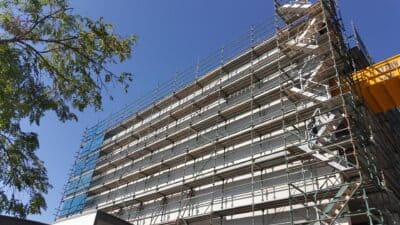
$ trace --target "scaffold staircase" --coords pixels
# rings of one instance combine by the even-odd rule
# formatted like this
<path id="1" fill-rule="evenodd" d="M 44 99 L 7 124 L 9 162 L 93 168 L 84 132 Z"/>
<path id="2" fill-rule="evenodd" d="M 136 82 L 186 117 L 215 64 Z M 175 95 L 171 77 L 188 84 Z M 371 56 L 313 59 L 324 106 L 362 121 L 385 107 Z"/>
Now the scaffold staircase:
<path id="1" fill-rule="evenodd" d="M 335 132 L 343 121 L 343 117 L 338 109 L 326 112 L 320 106 L 314 110 L 312 115 L 306 122 L 306 129 L 304 137 L 298 136 L 305 142 L 294 147 L 305 155 L 311 156 L 318 162 L 324 162 L 333 169 L 332 174 L 335 174 L 335 179 L 339 182 L 333 186 L 338 189 L 328 203 L 321 203 L 318 199 L 314 199 L 314 207 L 318 213 L 317 220 L 310 221 L 308 224 L 316 225 L 320 224 L 329 225 L 336 223 L 337 218 L 341 216 L 346 209 L 349 201 L 359 189 L 361 185 L 361 178 L 357 177 L 350 182 L 343 179 L 342 175 L 347 171 L 355 168 L 354 165 L 336 151 L 330 150 L 324 146 L 333 145 L 336 150 L 336 143 Z M 332 98 L 329 88 L 329 84 L 321 70 L 326 62 L 327 57 L 323 56 L 319 57 L 314 56 L 314 52 L 321 48 L 316 41 L 320 23 L 317 20 L 317 16 L 309 19 L 303 27 L 291 38 L 290 31 L 278 33 L 284 47 L 284 54 L 290 58 L 295 56 L 299 52 L 311 55 L 298 72 L 299 76 L 299 83 L 292 82 L 292 86 L 284 89 L 285 94 L 292 100 L 307 102 L 323 105 Z M 282 18 L 285 23 L 289 24 L 304 17 L 309 11 L 309 1 L 291 1 L 284 4 L 280 4 L 275 1 L 277 14 Z M 295 181 L 288 184 L 298 190 L 303 189 L 300 187 L 296 187 Z M 323 189 L 328 189 L 332 187 L 320 187 Z M 321 192 L 318 190 L 315 196 Z M 342 148 L 338 145 L 337 150 Z M 289 37 L 285 38 L 287 34 Z"/>
<path id="2" fill-rule="evenodd" d="M 349 201 L 357 191 L 359 188 L 361 184 L 360 182 L 355 182 L 353 183 L 346 183 L 341 186 L 339 190 L 329 203 L 320 211 L 319 220 L 318 222 L 312 224 L 314 225 L 318 225 L 320 221 L 323 224 L 329 225 L 333 224 L 336 219 L 340 216 L 345 209 L 347 204 Z"/>
<path id="3" fill-rule="evenodd" d="M 161 201 L 161 203 L 159 207 L 157 207 L 157 209 L 152 212 L 150 219 L 150 225 L 158 224 L 157 223 L 157 221 L 159 217 L 162 217 L 163 213 L 161 212 L 165 211 L 166 205 L 167 207 L 168 199 L 164 197 L 163 197 Z M 163 219 L 161 218 L 160 218 L 161 220 Z"/>
<path id="4" fill-rule="evenodd" d="M 277 12 L 283 20 L 287 23 L 291 23 L 302 17 L 304 14 L 308 12 L 308 9 L 313 5 L 307 0 L 294 0 L 283 4 L 278 1 L 275 1 Z"/>
<path id="5" fill-rule="evenodd" d="M 324 58 L 312 56 L 307 60 L 299 71 L 299 81 L 300 81 L 299 85 L 294 86 L 287 90 L 291 98 L 295 98 L 295 100 L 298 100 L 306 98 L 312 101 L 319 102 L 323 102 L 328 100 L 331 96 L 328 90 L 328 85 L 324 85 L 319 83 L 317 79 L 319 79 L 319 73 L 325 62 Z M 324 94 L 324 95 L 313 93 L 317 91 L 317 88 L 322 89 Z"/>
<path id="6" fill-rule="evenodd" d="M 295 38 L 287 42 L 287 45 L 295 48 L 300 49 L 300 48 L 305 52 L 309 52 L 318 48 L 318 46 L 316 43 L 314 35 L 315 35 L 317 29 L 315 27 L 317 23 L 317 19 L 316 18 L 312 18 L 303 32 L 297 34 Z"/>
<path id="7" fill-rule="evenodd" d="M 338 126 L 341 123 L 342 119 L 337 119 L 337 117 L 334 113 L 320 114 L 320 110 L 321 109 L 317 108 L 314 113 L 312 119 L 309 120 L 307 124 L 308 128 L 307 134 L 305 138 L 305 143 L 296 147 L 296 148 L 320 161 L 326 162 L 330 166 L 338 171 L 343 172 L 352 168 L 352 165 L 343 158 L 331 151 L 325 148 L 323 144 L 328 144 L 334 142 L 334 139 L 332 133 Z"/>
<path id="8" fill-rule="evenodd" d="M 185 224 L 185 220 L 184 218 L 187 210 L 188 211 L 189 211 L 191 200 L 191 199 L 195 194 L 194 195 L 194 190 L 191 188 L 185 195 L 182 191 L 181 194 L 181 196 L 180 201 L 179 201 L 181 205 L 179 208 L 178 215 L 177 214 L 176 224 L 179 225 L 182 221 L 184 225 Z M 184 197 L 186 198 L 183 198 Z"/>

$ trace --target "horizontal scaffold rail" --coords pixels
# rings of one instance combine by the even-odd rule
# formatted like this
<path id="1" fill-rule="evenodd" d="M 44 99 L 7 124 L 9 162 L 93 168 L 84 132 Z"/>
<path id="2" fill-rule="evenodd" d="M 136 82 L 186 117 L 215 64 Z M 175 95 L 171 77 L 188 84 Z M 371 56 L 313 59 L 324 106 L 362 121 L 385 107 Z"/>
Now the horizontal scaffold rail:
<path id="1" fill-rule="evenodd" d="M 167 101 L 169 104 L 154 103 L 146 109 L 142 111 L 138 111 L 131 119 L 127 119 L 105 132 L 114 133 L 114 130 L 118 133 L 133 124 L 144 120 L 155 112 L 157 112 L 176 101 L 184 98 L 197 91 L 201 90 L 205 86 L 216 80 L 220 75 L 226 73 L 226 71 L 231 71 L 242 66 L 250 60 L 250 55 L 260 56 L 267 51 L 273 49 L 276 43 L 274 40 L 275 36 L 262 42 L 255 47 L 243 53 L 236 58 L 207 74 L 201 77 L 188 86 L 163 98 L 160 102 Z M 282 32 L 287 32 L 288 36 L 285 41 L 289 41 L 296 33 L 300 26 L 299 24 L 287 30 L 282 30 Z M 165 123 L 165 119 L 160 121 L 158 117 L 157 120 L 149 126 L 149 121 L 142 125 L 148 125 L 147 129 L 153 130 L 159 128 L 156 125 L 161 122 Z M 110 139 L 105 141 L 105 144 L 101 150 L 107 152 L 107 146 L 120 145 L 124 144 L 117 141 L 110 141 L 114 144 L 108 145 Z M 167 111 L 165 113 L 167 118 L 170 119 L 174 112 Z M 190 106 L 194 105 L 192 101 L 185 103 Z M 182 112 L 182 108 L 181 106 L 176 109 Z M 181 116 L 178 112 L 174 117 Z M 140 135 L 130 135 L 137 138 Z M 280 49 L 283 51 L 286 49 Z M 180 94 L 181 92 L 186 94 Z M 131 121 L 135 119 L 135 122 Z"/>
<path id="2" fill-rule="evenodd" d="M 304 202 L 310 199 L 313 199 L 317 201 L 325 199 L 329 199 L 335 197 L 335 196 L 342 186 L 343 185 L 339 185 L 329 188 L 322 189 L 315 191 L 309 191 L 303 194 L 294 195 L 289 198 L 285 198 L 270 200 L 254 204 L 249 204 L 241 206 L 224 209 L 220 210 L 216 210 L 209 213 L 192 216 L 185 217 L 178 219 L 184 221 L 183 224 L 186 222 L 188 224 L 195 222 L 204 221 L 209 220 L 215 218 L 219 218 L 231 215 L 240 214 L 250 212 L 289 206 L 291 202 Z M 163 222 L 154 224 L 156 225 L 174 225 L 178 222 L 174 221 Z M 370 190 L 373 188 L 369 186 L 365 186 L 365 190 Z"/>
<path id="3" fill-rule="evenodd" d="M 126 149 L 115 155 L 106 155 L 100 158 L 96 168 L 96 171 L 100 172 L 105 171 L 119 164 L 118 159 L 125 163 L 130 158 L 136 158 L 142 156 L 140 153 L 147 154 L 155 149 L 158 149 L 171 143 L 183 139 L 195 131 L 199 131 L 209 123 L 218 117 L 226 119 L 229 118 L 224 108 L 228 108 L 230 104 L 238 104 L 228 109 L 232 111 L 236 109 L 240 110 L 244 105 L 239 102 L 229 100 L 226 106 L 221 108 L 221 113 L 210 117 L 208 120 L 204 119 L 211 111 L 216 110 L 215 108 L 208 109 L 192 120 L 188 120 L 176 126 L 170 128 L 150 138 L 145 140 L 145 142 L 138 143 L 134 148 L 146 148 L 141 151 L 137 151 L 137 154 L 126 157 Z M 226 82 L 227 84 L 219 86 L 219 88 L 205 97 L 208 101 L 202 101 L 201 98 L 196 102 L 191 102 L 198 107 L 202 107 L 220 98 L 221 98 L 219 92 L 230 94 L 242 89 L 250 85 L 250 76 L 254 76 L 255 79 L 260 80 L 274 73 L 273 67 L 275 69 L 277 61 L 273 59 L 272 63 L 263 66 L 262 64 L 258 66 L 259 68 L 255 70 L 253 74 L 249 73 L 232 82 L 233 81 Z M 121 146 L 128 143 L 128 142 L 136 139 L 141 135 L 137 134 L 142 130 L 135 130 L 124 135 L 119 139 L 108 144 L 105 144 L 104 148 L 110 147 Z M 181 114 L 182 111 L 188 111 L 193 110 L 191 105 L 181 107 L 174 113 L 170 113 L 163 117 L 159 121 L 155 121 L 150 127 L 154 130 L 160 128 L 156 125 L 161 121 L 166 121 L 170 118 L 178 118 L 186 115 L 188 113 Z M 275 78 L 267 81 L 266 85 L 270 86 L 269 82 L 274 83 L 275 81 L 279 82 L 279 79 L 275 75 Z M 256 101 L 263 100 L 258 97 L 265 97 L 270 91 L 265 92 L 267 93 L 256 96 Z M 276 95 L 275 97 L 270 93 L 271 101 L 280 96 Z M 326 71 L 321 71 L 321 73 L 333 73 L 333 70 L 328 70 Z M 231 115 L 232 116 L 236 115 L 240 112 L 238 111 Z M 288 72 L 292 71 L 295 68 L 289 68 Z M 190 127 L 194 129 L 181 129 L 187 127 Z M 274 89 L 277 95 L 279 90 Z M 322 54 L 326 49 L 318 53 Z M 210 96 L 214 96 L 214 98 L 210 100 Z M 145 127 L 142 129 L 150 129 L 149 127 Z M 287 67 L 289 62 L 286 59 Z M 246 100 L 247 104 L 250 100 Z M 164 136 L 168 138 L 160 138 Z"/>
<path id="4" fill-rule="evenodd" d="M 164 93 L 160 100 L 152 101 L 153 102 L 143 101 L 135 102 L 130 107 L 138 108 L 134 105 L 141 105 L 142 107 L 136 110 L 129 110 L 130 115 L 122 115 L 122 117 L 118 114 L 127 114 L 125 113 L 119 112 L 110 116 L 110 118 L 100 122 L 96 125 L 89 129 L 88 131 L 98 129 L 99 127 L 103 128 L 104 133 L 114 135 L 125 129 L 133 124 L 141 121 L 150 116 L 159 109 L 164 108 L 179 99 L 183 99 L 195 92 L 200 90 L 207 85 L 218 79 L 219 76 L 227 71 L 231 71 L 242 66 L 251 59 L 251 55 L 261 55 L 268 48 L 276 42 L 271 41 L 272 35 L 272 31 L 264 31 L 265 28 L 261 27 L 262 31 L 255 30 L 255 33 L 262 36 L 258 37 L 258 41 L 253 43 L 245 40 L 246 47 L 241 46 L 241 50 L 233 59 L 232 55 L 227 61 L 222 62 L 219 56 L 214 60 L 219 62 L 210 68 L 205 68 L 205 71 L 199 70 L 194 68 L 192 73 L 191 80 L 187 80 L 181 87 L 173 83 L 179 83 L 182 78 L 178 76 L 171 80 L 168 85 L 172 87 L 176 85 L 177 90 Z M 121 118 L 115 122 L 111 119 L 115 117 Z M 209 63 L 206 58 L 204 63 Z M 142 102 L 146 102 L 143 106 Z M 265 38 L 270 37 L 270 40 Z M 154 94 L 148 94 L 152 96 Z M 150 96 L 144 96 L 145 98 Z"/>
<path id="5" fill-rule="evenodd" d="M 289 112 L 283 116 L 278 116 L 271 118 L 252 127 L 245 129 L 240 129 L 228 136 L 221 138 L 217 140 L 213 143 L 203 144 L 196 148 L 188 152 L 192 155 L 196 152 L 208 152 L 214 150 L 216 146 L 231 146 L 243 142 L 244 140 L 248 140 L 252 132 L 253 132 L 259 135 L 266 134 L 278 130 L 282 128 L 282 121 L 286 124 L 291 124 L 295 122 L 299 116 L 306 118 L 312 115 L 318 107 L 321 111 L 326 111 L 326 110 L 335 106 L 340 105 L 341 97 L 336 97 L 322 103 L 314 103 L 310 102 L 308 105 L 304 106 L 296 111 Z M 121 182 L 124 183 L 131 181 L 131 177 L 134 176 L 134 172 L 107 182 L 90 188 L 89 192 L 96 193 L 118 186 Z"/>
<path id="6" fill-rule="evenodd" d="M 291 163 L 301 159 L 311 159 L 311 154 L 304 154 L 297 149 L 297 146 L 301 144 L 300 142 L 295 142 L 285 147 L 285 150 L 276 149 L 276 152 L 266 155 L 262 155 L 253 159 L 228 166 L 215 172 L 213 171 L 197 175 L 194 177 L 190 178 L 163 186 L 158 186 L 132 196 L 116 201 L 112 201 L 108 204 L 101 204 L 97 207 L 109 211 L 115 209 L 127 204 L 133 204 L 152 200 L 184 191 L 193 188 L 198 187 L 222 180 L 231 178 L 251 173 L 252 166 L 254 166 L 254 171 L 257 171 L 281 165 L 287 163 Z M 343 142 L 327 146 L 326 149 L 332 150 L 336 150 L 338 144 L 342 147 L 347 146 L 347 147 L 351 146 L 350 140 L 344 140 Z M 350 168 L 342 173 L 343 175 L 352 176 L 355 174 L 355 168 Z M 320 163 L 328 164 L 336 158 L 332 158 L 327 161 L 320 161 Z"/>

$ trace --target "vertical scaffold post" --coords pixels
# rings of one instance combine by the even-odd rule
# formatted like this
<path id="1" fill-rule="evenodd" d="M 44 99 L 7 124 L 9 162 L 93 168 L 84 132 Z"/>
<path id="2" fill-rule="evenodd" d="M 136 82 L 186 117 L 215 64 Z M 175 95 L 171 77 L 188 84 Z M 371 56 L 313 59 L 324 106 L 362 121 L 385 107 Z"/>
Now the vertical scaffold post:
<path id="1" fill-rule="evenodd" d="M 255 223 L 255 194 L 255 190 L 254 165 L 255 161 L 254 156 L 255 153 L 254 148 L 254 121 L 253 123 L 254 117 L 254 75 L 255 77 L 254 70 L 255 51 L 254 46 L 254 35 L 255 31 L 254 30 L 254 26 L 251 26 L 250 33 L 250 48 L 251 52 L 250 57 L 250 74 L 251 72 L 250 81 L 250 85 L 251 103 L 250 105 L 251 121 L 250 125 L 251 129 L 250 135 L 251 143 L 251 162 L 252 160 L 251 167 L 251 188 L 252 194 L 251 192 L 252 200 L 252 225 L 256 224 Z M 262 187 L 260 187 L 261 189 L 262 191 Z"/>

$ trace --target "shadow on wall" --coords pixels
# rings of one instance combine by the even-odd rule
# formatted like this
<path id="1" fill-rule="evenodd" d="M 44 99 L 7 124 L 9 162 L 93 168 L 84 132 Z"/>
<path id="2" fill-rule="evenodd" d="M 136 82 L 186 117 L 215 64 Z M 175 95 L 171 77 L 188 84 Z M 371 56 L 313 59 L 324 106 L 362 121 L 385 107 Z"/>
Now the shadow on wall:
<path id="1" fill-rule="evenodd" d="M 131 225 L 131 224 L 114 216 L 108 214 L 100 211 L 91 211 L 93 212 L 88 212 L 81 214 L 74 215 L 70 217 L 61 219 L 56 221 L 53 225 Z M 0 225 L 2 225 L 1 221 L 0 220 Z M 35 225 L 35 223 L 31 224 Z"/>
<path id="2" fill-rule="evenodd" d="M 131 225 L 130 223 L 108 214 L 100 211 L 90 213 L 73 216 L 74 217 L 64 219 L 60 221 L 58 221 L 53 225 Z M 0 215 L 0 225 L 50 225 L 44 223 L 12 217 Z"/>
<path id="3" fill-rule="evenodd" d="M 33 221 L 12 217 L 0 215 L 0 225 L 49 225 L 39 222 Z"/>

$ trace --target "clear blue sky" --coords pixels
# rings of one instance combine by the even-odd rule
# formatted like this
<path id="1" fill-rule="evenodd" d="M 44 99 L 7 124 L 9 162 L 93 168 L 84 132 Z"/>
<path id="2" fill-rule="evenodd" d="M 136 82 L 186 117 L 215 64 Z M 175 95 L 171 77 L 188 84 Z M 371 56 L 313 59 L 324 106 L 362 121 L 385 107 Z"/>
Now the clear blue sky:
<path id="1" fill-rule="evenodd" d="M 40 147 L 38 154 L 47 167 L 50 181 L 54 187 L 47 196 L 48 210 L 39 216 L 31 216 L 30 219 L 51 223 L 54 219 L 55 209 L 58 205 L 61 198 L 62 188 L 66 181 L 68 172 L 73 162 L 73 155 L 79 147 L 81 136 L 85 128 L 93 125 L 98 121 L 154 88 L 160 83 L 169 79 L 178 71 L 186 68 L 195 63 L 197 58 L 205 56 L 242 34 L 249 31 L 249 27 L 273 16 L 273 4 L 271 0 L 145 0 L 76 0 L 71 3 L 77 12 L 93 18 L 103 16 L 105 20 L 113 24 L 118 32 L 122 34 L 137 34 L 139 39 L 133 53 L 133 58 L 127 63 L 113 67 L 114 71 L 128 71 L 134 73 L 135 79 L 127 95 L 118 87 L 111 87 L 110 91 L 115 97 L 114 102 L 106 101 L 102 112 L 95 112 L 89 109 L 83 113 L 79 113 L 79 122 L 60 123 L 53 114 L 48 113 L 41 123 L 40 127 L 34 127 L 28 128 L 39 133 Z M 399 40 L 400 0 L 341 0 L 340 4 L 345 24 L 349 25 L 351 21 L 355 22 L 371 54 L 376 61 L 400 53 L 400 45 Z"/>

